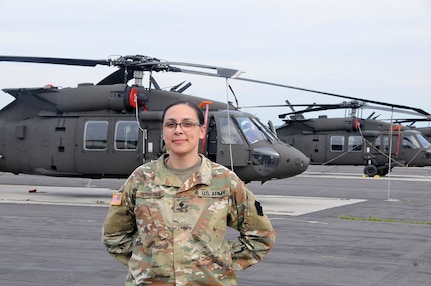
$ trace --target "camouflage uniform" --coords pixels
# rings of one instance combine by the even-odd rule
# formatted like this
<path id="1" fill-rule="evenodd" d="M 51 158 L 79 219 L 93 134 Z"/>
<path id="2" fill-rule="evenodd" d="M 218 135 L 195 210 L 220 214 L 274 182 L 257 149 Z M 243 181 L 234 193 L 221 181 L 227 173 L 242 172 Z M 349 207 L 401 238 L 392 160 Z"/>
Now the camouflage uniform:
<path id="1" fill-rule="evenodd" d="M 122 198 L 119 206 L 111 205 L 104 224 L 103 241 L 109 253 L 116 259 L 130 268 L 125 285 L 236 285 L 237 281 L 235 271 L 244 269 L 260 261 L 268 252 L 275 242 L 275 233 L 270 222 L 252 193 L 235 174 L 228 169 L 207 159 L 202 156 L 202 163 L 189 179 L 183 183 L 164 166 L 164 155 L 155 161 L 139 166 L 131 175 L 120 190 Z M 227 241 L 225 237 L 228 226 L 239 231 L 240 235 L 236 241 Z"/>

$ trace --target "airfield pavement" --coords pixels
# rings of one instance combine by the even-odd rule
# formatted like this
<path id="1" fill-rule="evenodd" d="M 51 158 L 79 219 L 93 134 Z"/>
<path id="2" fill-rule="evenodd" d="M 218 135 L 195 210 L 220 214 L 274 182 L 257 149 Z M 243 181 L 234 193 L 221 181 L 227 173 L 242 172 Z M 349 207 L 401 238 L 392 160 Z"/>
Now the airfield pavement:
<path id="1" fill-rule="evenodd" d="M 395 168 L 389 176 L 381 178 L 362 178 L 362 167 L 322 166 L 310 166 L 306 172 L 293 178 L 270 181 L 263 184 L 253 182 L 247 185 L 258 197 L 277 231 L 277 241 L 272 251 L 259 264 L 238 273 L 239 285 L 298 285 L 302 286 L 367 285 L 379 286 L 408 285 L 431 285 L 431 168 Z M 111 193 L 118 189 L 124 180 L 110 179 L 96 180 L 46 177 L 0 173 L 0 285 L 123 285 L 127 268 L 113 260 L 106 252 L 101 241 L 101 228 L 108 209 Z M 229 237 L 235 237 L 236 233 L 231 231 Z"/>

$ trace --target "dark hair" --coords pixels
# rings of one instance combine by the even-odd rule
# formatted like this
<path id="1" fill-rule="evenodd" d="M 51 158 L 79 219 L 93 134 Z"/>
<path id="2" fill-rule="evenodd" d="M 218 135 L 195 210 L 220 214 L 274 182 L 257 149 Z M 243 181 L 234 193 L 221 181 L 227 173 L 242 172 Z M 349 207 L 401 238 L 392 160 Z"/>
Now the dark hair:
<path id="1" fill-rule="evenodd" d="M 189 106 L 194 109 L 199 120 L 200 125 L 201 124 L 204 124 L 204 115 L 202 111 L 194 102 L 187 100 L 177 100 L 167 105 L 163 111 L 162 120 L 164 120 L 166 111 L 170 108 L 177 105 L 182 104 Z"/>

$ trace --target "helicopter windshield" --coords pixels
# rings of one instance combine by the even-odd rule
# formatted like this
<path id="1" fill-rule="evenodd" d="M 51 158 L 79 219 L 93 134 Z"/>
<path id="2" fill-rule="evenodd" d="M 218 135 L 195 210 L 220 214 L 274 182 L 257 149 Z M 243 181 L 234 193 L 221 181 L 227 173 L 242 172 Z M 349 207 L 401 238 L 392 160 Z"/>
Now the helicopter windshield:
<path id="1" fill-rule="evenodd" d="M 278 138 L 278 136 L 266 126 L 256 118 L 252 118 L 252 121 L 258 126 L 259 130 L 263 133 L 269 138 L 275 140 L 279 139 Z"/>
<path id="2" fill-rule="evenodd" d="M 223 117 L 221 118 L 220 119 L 221 144 L 238 144 L 242 145 L 243 141 L 237 129 L 238 128 L 235 128 L 233 123 L 231 119 L 230 118 Z"/>
<path id="3" fill-rule="evenodd" d="M 407 135 L 409 136 L 405 136 L 402 141 L 402 147 L 404 148 L 415 149 L 419 149 L 420 147 L 419 143 L 418 142 L 412 135 Z"/>
<path id="4" fill-rule="evenodd" d="M 246 117 L 236 117 L 236 121 L 237 120 L 242 131 L 247 140 L 250 144 L 266 139 L 265 135 L 264 134 L 261 130 L 250 118 Z"/>
<path id="5" fill-rule="evenodd" d="M 417 134 L 417 138 L 420 143 L 423 147 L 424 148 L 429 148 L 427 147 L 431 146 L 431 143 L 421 134 Z"/>

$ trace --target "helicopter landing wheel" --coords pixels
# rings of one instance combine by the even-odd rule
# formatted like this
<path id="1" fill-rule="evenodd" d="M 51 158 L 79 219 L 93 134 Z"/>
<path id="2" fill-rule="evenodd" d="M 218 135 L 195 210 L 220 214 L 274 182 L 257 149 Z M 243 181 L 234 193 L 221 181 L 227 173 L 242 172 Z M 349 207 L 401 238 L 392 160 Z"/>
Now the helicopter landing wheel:
<path id="1" fill-rule="evenodd" d="M 378 172 L 378 168 L 374 165 L 368 165 L 366 166 L 365 166 L 364 170 L 364 174 L 369 177 L 374 177 Z"/>

